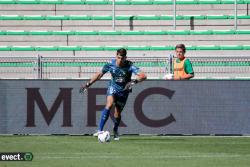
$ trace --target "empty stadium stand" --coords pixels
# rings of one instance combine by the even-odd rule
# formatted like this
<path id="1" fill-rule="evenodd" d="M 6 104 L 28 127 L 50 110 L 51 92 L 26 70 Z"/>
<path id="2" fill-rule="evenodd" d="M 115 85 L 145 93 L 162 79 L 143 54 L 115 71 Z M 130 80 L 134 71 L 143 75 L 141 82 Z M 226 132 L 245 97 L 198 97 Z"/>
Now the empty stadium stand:
<path id="1" fill-rule="evenodd" d="M 115 31 L 112 26 L 112 0 L 0 0 L 0 78 L 87 78 L 102 66 L 108 59 L 115 54 L 115 50 L 121 47 L 127 48 L 129 52 L 128 56 L 149 73 L 150 78 L 161 78 L 166 72 L 167 56 L 174 53 L 174 46 L 178 43 L 183 43 L 187 45 L 187 57 L 192 59 L 197 78 L 222 78 L 226 77 L 235 78 L 239 77 L 243 78 L 250 77 L 249 67 L 250 31 L 249 0 L 237 0 L 237 29 L 235 29 L 235 21 L 234 0 L 176 0 L 176 30 L 173 29 L 173 0 L 116 0 Z M 45 61 L 43 65 L 38 66 L 38 59 Z M 95 62 L 88 62 L 87 59 L 94 58 Z M 101 58 L 103 62 L 97 62 Z"/>

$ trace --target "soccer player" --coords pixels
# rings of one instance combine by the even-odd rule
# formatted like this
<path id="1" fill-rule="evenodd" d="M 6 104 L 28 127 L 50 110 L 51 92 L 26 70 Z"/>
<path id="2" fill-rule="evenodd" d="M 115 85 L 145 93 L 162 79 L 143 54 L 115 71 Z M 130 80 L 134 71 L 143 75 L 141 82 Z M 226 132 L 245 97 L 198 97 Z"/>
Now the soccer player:
<path id="1" fill-rule="evenodd" d="M 126 103 L 128 96 L 131 91 L 133 85 L 143 81 L 146 79 L 146 74 L 137 67 L 133 65 L 132 61 L 127 60 L 127 53 L 126 49 L 122 48 L 117 50 L 115 59 L 112 59 L 110 63 L 105 64 L 102 69 L 102 71 L 98 72 L 91 78 L 89 82 L 88 82 L 80 88 L 80 92 L 85 92 L 92 84 L 98 80 L 100 80 L 105 73 L 110 72 L 111 74 L 111 79 L 107 90 L 106 105 L 102 112 L 101 118 L 98 131 L 93 136 L 97 136 L 103 129 L 105 124 L 109 117 L 110 111 L 114 104 L 115 109 L 114 116 L 114 125 L 113 129 L 114 135 L 114 140 L 119 140 L 118 127 L 120 123 L 121 119 L 121 113 Z M 131 81 L 132 73 L 136 75 L 136 79 Z"/>

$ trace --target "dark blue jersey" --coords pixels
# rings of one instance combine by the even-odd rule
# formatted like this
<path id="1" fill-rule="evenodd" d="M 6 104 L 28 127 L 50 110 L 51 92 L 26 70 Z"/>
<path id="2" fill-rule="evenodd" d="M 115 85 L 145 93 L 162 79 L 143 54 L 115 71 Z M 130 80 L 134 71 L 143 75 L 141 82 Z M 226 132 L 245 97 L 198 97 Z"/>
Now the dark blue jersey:
<path id="1" fill-rule="evenodd" d="M 108 63 L 103 66 L 102 73 L 104 74 L 108 72 L 110 72 L 111 76 L 112 77 L 110 82 L 109 85 L 110 88 L 114 89 L 114 92 L 118 92 L 122 91 L 127 83 L 131 81 L 131 78 L 132 74 L 138 74 L 139 72 L 139 68 L 135 66 L 134 66 L 132 62 L 127 60 L 125 63 L 126 64 L 122 67 L 118 67 L 116 64 L 116 60 L 112 58 L 111 63 Z"/>

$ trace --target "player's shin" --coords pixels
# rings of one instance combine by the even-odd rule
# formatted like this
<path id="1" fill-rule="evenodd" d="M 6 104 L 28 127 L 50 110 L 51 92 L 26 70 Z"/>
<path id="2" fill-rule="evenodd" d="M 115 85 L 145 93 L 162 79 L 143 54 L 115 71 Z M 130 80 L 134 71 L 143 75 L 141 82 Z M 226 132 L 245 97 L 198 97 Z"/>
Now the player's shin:
<path id="1" fill-rule="evenodd" d="M 101 118 L 99 126 L 99 131 L 103 131 L 104 126 L 109 117 L 110 111 L 111 110 L 109 110 L 105 108 L 104 108 L 102 112 Z"/>
<path id="2" fill-rule="evenodd" d="M 116 117 L 118 118 L 114 118 L 114 129 L 113 127 L 114 132 L 118 132 L 118 128 L 121 120 L 121 117 Z"/>

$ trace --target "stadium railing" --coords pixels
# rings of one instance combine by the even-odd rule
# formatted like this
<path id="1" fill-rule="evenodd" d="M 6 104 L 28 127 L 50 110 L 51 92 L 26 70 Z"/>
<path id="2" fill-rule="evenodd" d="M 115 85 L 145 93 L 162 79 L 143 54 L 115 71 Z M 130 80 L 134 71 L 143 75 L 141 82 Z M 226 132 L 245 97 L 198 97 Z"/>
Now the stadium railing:
<path id="1" fill-rule="evenodd" d="M 88 57 L 29 57 L 1 57 L 0 62 L 0 78 L 7 78 L 12 77 L 20 78 L 20 76 L 24 77 L 45 79 L 60 78 L 88 78 L 92 75 L 111 59 L 111 57 L 107 57 L 100 59 L 98 58 Z M 231 78 L 249 78 L 250 70 L 250 57 L 230 57 L 232 58 L 224 57 L 190 57 L 195 72 L 196 80 L 200 77 L 204 78 L 206 77 L 214 78 L 220 76 Z M 146 58 L 136 57 L 131 57 L 130 60 L 133 61 L 135 65 L 143 69 L 147 74 L 149 78 L 161 79 L 167 72 L 168 63 L 168 59 L 161 57 Z"/>
<path id="2" fill-rule="evenodd" d="M 64 5 L 68 4 L 77 5 L 110 5 L 112 4 L 112 0 L 0 0 L 0 4 L 60 4 Z M 116 0 L 115 3 L 117 5 L 172 5 L 174 1 L 170 0 Z M 176 0 L 176 4 L 190 5 L 201 4 L 234 4 L 234 0 Z M 249 4 L 250 0 L 237 0 L 238 5 L 239 4 Z"/>

